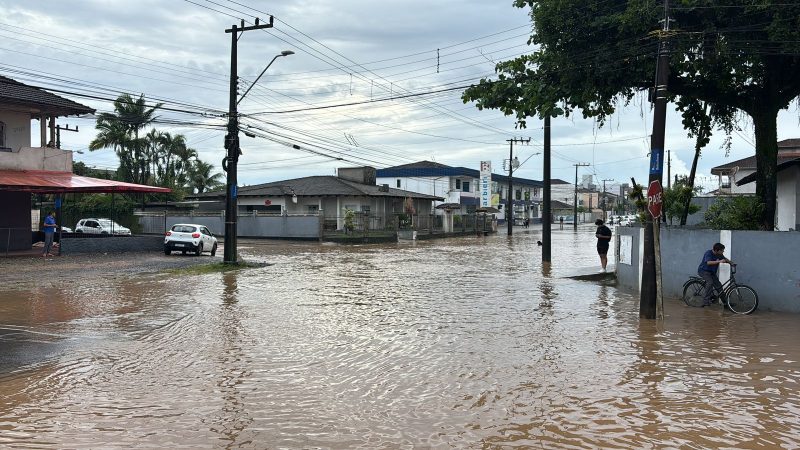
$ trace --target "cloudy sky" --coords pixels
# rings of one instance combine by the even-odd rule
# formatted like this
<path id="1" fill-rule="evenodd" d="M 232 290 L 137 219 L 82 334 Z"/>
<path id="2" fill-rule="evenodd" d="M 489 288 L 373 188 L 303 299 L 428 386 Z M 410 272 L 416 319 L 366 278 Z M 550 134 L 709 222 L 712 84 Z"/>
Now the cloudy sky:
<path id="1" fill-rule="evenodd" d="M 532 138 L 529 146 L 515 146 L 515 153 L 524 163 L 514 175 L 534 179 L 542 179 L 542 123 L 532 119 L 525 130 L 516 129 L 514 120 L 494 111 L 480 111 L 460 99 L 462 88 L 494 73 L 494 63 L 532 51 L 525 43 L 530 32 L 529 11 L 512 7 L 512 0 L 283 0 L 277 3 L 260 0 L 0 0 L 0 75 L 65 93 L 58 93 L 103 112 L 114 109 L 110 101 L 120 93 L 143 94 L 151 102 L 161 102 L 170 109 L 159 112 L 158 130 L 184 134 L 202 159 L 219 167 L 223 156 L 224 114 L 228 107 L 231 38 L 224 30 L 241 21 L 275 18 L 273 29 L 246 32 L 239 41 L 239 72 L 242 94 L 274 56 L 287 49 L 296 54 L 277 59 L 240 105 L 243 130 L 255 136 L 242 138 L 239 183 L 254 184 L 309 175 L 331 175 L 340 167 L 368 164 L 380 168 L 426 160 L 478 169 L 480 160 L 490 160 L 499 174 L 510 149 L 506 140 L 515 137 Z M 639 99 L 598 129 L 592 121 L 576 117 L 553 121 L 553 178 L 574 179 L 576 162 L 591 164 L 579 169 L 579 177 L 592 174 L 597 182 L 606 179 L 610 191 L 617 183 L 646 180 L 652 113 L 649 104 Z M 709 168 L 754 154 L 752 126 L 743 121 L 728 155 L 720 148 L 724 138 L 719 132 L 705 151 L 699 166 L 700 181 L 709 191 L 715 184 Z M 100 168 L 116 168 L 117 160 L 111 149 L 89 152 L 87 146 L 95 134 L 93 118 L 61 118 L 60 125 L 80 126 L 80 133 L 62 132 L 62 147 L 83 151 L 75 159 Z M 671 150 L 673 174 L 686 174 L 693 155 L 693 141 L 685 135 L 678 116 L 671 112 L 667 125 L 666 149 Z M 778 139 L 800 137 L 795 106 L 779 117 Z"/>

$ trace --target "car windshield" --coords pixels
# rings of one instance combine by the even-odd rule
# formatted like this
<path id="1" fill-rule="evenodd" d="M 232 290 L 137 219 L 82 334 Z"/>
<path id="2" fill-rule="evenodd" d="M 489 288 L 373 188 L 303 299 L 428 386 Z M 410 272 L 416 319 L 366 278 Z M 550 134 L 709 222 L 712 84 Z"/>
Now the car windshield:
<path id="1" fill-rule="evenodd" d="M 172 229 L 173 232 L 175 232 L 192 233 L 196 231 L 196 227 L 192 226 L 180 225 L 174 225 Z"/>
<path id="2" fill-rule="evenodd" d="M 107 227 L 122 228 L 122 226 L 117 223 L 112 221 L 108 219 L 98 219 L 98 222 L 102 225 Z"/>

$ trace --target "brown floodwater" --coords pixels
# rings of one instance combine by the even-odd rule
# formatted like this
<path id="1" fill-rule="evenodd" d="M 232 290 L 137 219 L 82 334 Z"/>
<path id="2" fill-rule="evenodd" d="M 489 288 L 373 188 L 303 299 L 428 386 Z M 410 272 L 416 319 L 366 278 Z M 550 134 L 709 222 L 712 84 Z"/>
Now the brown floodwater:
<path id="1" fill-rule="evenodd" d="M 689 308 L 669 299 L 663 323 L 638 319 L 638 296 L 611 286 L 563 278 L 564 274 L 597 269 L 592 228 L 575 235 L 571 230 L 555 231 L 552 269 L 541 268 L 538 230 L 518 231 L 510 241 L 504 234 L 400 244 L 353 246 L 241 241 L 243 256 L 269 266 L 233 272 L 190 275 L 105 273 L 89 270 L 84 277 L 72 262 L 68 274 L 59 277 L 58 261 L 43 266 L 34 283 L 18 280 L 14 262 L 0 261 L 0 433 L 1 448 L 499 448 L 589 449 L 700 448 L 772 449 L 800 447 L 800 329 L 797 315 L 760 312 L 742 318 L 715 308 Z"/>

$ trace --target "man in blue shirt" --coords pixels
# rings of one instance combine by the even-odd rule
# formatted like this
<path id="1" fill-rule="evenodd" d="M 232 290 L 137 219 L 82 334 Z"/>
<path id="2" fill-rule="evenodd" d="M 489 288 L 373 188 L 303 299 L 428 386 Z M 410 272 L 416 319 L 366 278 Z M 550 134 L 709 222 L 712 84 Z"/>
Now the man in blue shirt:
<path id="1" fill-rule="evenodd" d="M 45 239 L 42 257 L 50 256 L 54 256 L 50 252 L 53 242 L 54 238 L 54 234 L 57 227 L 54 215 L 54 212 L 50 212 L 44 219 L 44 231 Z"/>
<path id="2" fill-rule="evenodd" d="M 701 306 L 706 306 L 710 305 L 714 286 L 720 293 L 722 290 L 722 286 L 718 278 L 717 272 L 719 264 L 726 263 L 734 265 L 732 261 L 723 256 L 725 246 L 720 243 L 715 243 L 711 250 L 706 251 L 698 268 L 698 275 L 705 280 L 705 289 L 703 305 Z"/>

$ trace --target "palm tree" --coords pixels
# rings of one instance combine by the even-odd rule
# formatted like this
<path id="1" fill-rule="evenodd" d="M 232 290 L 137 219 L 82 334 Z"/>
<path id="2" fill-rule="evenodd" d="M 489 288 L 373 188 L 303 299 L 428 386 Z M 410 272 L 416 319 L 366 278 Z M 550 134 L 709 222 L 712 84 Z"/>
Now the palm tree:
<path id="1" fill-rule="evenodd" d="M 222 174 L 220 173 L 210 174 L 214 167 L 213 165 L 196 159 L 189 170 L 189 186 L 192 190 L 192 192 L 201 193 L 207 190 L 214 190 L 222 186 Z"/>
<path id="2" fill-rule="evenodd" d="M 90 150 L 112 147 L 120 159 L 120 168 L 125 180 L 140 183 L 145 183 L 148 163 L 143 156 L 147 140 L 139 138 L 139 132 L 156 119 L 155 113 L 163 104 L 159 103 L 152 107 L 147 107 L 143 93 L 139 98 L 135 99 L 128 94 L 121 94 L 114 102 L 114 113 L 102 113 L 98 116 L 96 127 L 100 132 L 97 137 L 90 144 Z"/>

